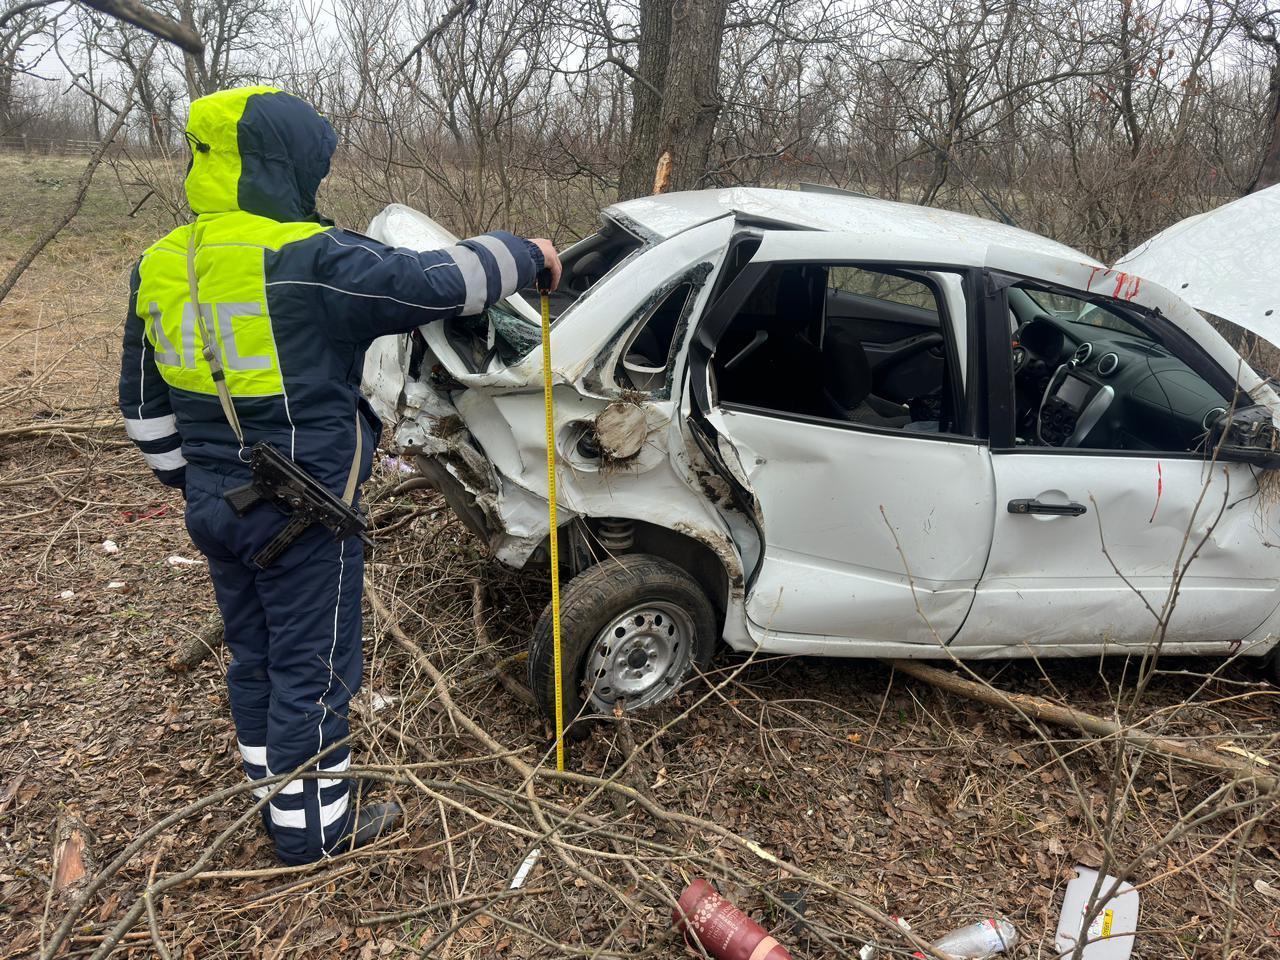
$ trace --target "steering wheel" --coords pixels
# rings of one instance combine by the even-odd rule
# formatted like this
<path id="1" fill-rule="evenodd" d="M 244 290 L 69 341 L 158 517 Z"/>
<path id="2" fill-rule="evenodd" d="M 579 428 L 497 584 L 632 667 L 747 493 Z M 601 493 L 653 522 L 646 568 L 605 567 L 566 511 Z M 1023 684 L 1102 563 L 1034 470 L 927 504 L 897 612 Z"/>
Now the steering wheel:
<path id="1" fill-rule="evenodd" d="M 1024 369 L 1031 360 L 1031 353 L 1026 347 L 1022 346 L 1020 342 L 1015 340 L 1012 350 L 1012 371 L 1015 377 Z"/>

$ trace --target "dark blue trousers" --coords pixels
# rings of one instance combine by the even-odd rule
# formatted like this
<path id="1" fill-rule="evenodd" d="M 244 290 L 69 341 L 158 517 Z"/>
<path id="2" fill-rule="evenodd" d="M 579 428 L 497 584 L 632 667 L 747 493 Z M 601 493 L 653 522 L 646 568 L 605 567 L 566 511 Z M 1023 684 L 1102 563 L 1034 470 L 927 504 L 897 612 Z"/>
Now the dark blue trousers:
<path id="1" fill-rule="evenodd" d="M 222 492 L 240 482 L 188 468 L 186 520 L 189 534 L 208 561 L 232 659 L 226 673 L 230 700 L 245 772 L 251 780 L 300 769 L 339 773 L 349 766 L 349 747 L 335 748 L 309 767 L 305 762 L 348 733 L 348 703 L 360 686 L 362 673 L 361 626 L 363 551 L 358 538 L 337 543 L 325 529 L 315 525 L 266 570 L 258 570 L 250 558 L 285 525 L 284 513 L 262 504 L 240 519 L 223 500 Z M 309 863 L 331 853 L 349 831 L 354 809 L 346 779 L 324 777 L 292 781 L 270 802 L 267 822 L 280 859 L 289 864 Z M 269 791 L 264 786 L 254 791 L 260 799 Z"/>

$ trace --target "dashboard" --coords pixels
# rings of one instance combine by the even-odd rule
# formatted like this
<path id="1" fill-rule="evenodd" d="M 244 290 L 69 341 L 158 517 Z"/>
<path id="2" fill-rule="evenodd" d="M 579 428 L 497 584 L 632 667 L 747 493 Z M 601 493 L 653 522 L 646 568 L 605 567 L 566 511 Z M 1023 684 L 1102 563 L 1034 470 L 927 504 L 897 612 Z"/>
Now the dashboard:
<path id="1" fill-rule="evenodd" d="M 1188 451 L 1200 450 L 1210 427 L 1230 403 L 1184 363 L 1159 344 L 1128 332 L 1040 313 L 1018 326 L 1013 347 L 1019 443 L 1060 447 L 1086 446 L 1094 449 Z"/>

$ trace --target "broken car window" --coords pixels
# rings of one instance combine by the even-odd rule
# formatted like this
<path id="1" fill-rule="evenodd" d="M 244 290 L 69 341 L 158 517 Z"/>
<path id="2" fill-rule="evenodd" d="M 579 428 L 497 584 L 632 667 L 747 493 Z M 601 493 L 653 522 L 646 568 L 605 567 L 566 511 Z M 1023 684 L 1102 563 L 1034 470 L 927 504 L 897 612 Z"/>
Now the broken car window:
<path id="1" fill-rule="evenodd" d="M 624 351 L 617 379 L 621 385 L 647 392 L 659 391 L 665 384 L 672 346 L 694 290 L 693 282 L 686 281 L 675 286 L 651 308 L 647 318 L 640 322 Z"/>
<path id="2" fill-rule="evenodd" d="M 1157 326 L 1142 326 L 1142 314 L 1122 303 L 1080 298 L 1061 291 L 1048 292 L 1019 285 L 1009 289 L 1008 302 L 1019 322 L 1012 349 L 1015 408 L 1015 445 L 1072 449 L 1186 454 L 1206 451 L 1210 425 L 1230 406 L 1230 401 L 1177 354 L 1177 346 L 1161 342 Z"/>
<path id="3" fill-rule="evenodd" d="M 752 291 L 716 347 L 713 369 L 721 402 L 872 427 L 921 434 L 955 431 L 957 406 L 952 381 L 949 335 L 943 326 L 937 285 L 928 276 L 841 265 L 785 263 L 773 265 Z"/>
<path id="4" fill-rule="evenodd" d="M 540 330 L 521 317 L 498 306 L 493 306 L 479 314 L 455 317 L 445 321 L 445 332 L 451 344 L 473 372 L 485 370 L 490 359 L 495 355 L 503 365 L 510 365 L 518 362 L 541 343 Z"/>

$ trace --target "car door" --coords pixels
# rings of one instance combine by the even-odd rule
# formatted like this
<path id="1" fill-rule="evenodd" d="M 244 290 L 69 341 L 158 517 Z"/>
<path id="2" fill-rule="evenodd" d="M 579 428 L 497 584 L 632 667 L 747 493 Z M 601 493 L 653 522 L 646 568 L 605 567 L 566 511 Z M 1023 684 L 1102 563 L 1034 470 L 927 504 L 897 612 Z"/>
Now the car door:
<path id="1" fill-rule="evenodd" d="M 954 265 L 955 250 L 926 251 L 850 234 L 766 233 L 758 251 L 699 325 L 690 362 L 691 406 L 705 436 L 704 449 L 715 449 L 732 479 L 751 500 L 759 544 L 739 543 L 740 553 L 757 561 L 749 577 L 746 607 L 750 632 L 763 649 L 829 653 L 904 650 L 908 646 L 949 641 L 965 618 L 986 559 L 992 523 L 992 477 L 985 443 L 974 436 L 957 338 L 967 333 L 968 294 L 978 273 Z M 859 372 L 874 341 L 827 334 L 848 317 L 827 315 L 833 288 L 827 284 L 837 266 L 844 274 L 891 275 L 931 302 L 947 369 L 945 413 L 939 422 L 886 415 L 861 403 L 851 417 L 825 397 L 844 375 L 851 350 Z M 825 291 L 804 286 L 821 274 Z M 937 389 L 926 374 L 919 389 Z M 888 313 L 893 303 L 869 304 Z"/>
<path id="2" fill-rule="evenodd" d="M 1083 652 L 1121 645 L 1142 645 L 1162 635 L 1165 642 L 1191 652 L 1245 639 L 1276 609 L 1280 579 L 1274 525 L 1249 465 L 1214 461 L 1211 444 L 1162 450 L 1159 442 L 1203 430 L 1231 401 L 1231 376 L 1218 369 L 1216 381 L 1189 339 L 1145 344 L 1114 328 L 1124 321 L 1100 314 L 1107 303 L 1080 291 L 1080 322 L 1059 324 L 1083 339 L 1066 347 L 1074 357 L 1061 366 L 1045 393 L 1044 401 L 1069 374 L 1085 383 L 1105 383 L 1112 395 L 1097 428 L 1072 438 L 1076 446 L 1054 447 L 1015 437 L 1007 424 L 991 423 L 996 516 L 991 552 L 971 612 L 955 645 L 961 648 L 1018 646 L 1030 652 Z M 1012 372 L 1006 347 L 1004 368 L 990 370 L 993 417 L 1000 416 L 999 382 L 1008 397 Z M 987 316 L 990 337 L 1008 339 L 1007 312 L 1004 307 Z M 1196 421 L 1195 431 L 1181 426 L 1183 419 Z M 1063 290 L 1059 299 L 1069 303 L 1073 294 Z M 1157 632 L 1158 618 L 1167 622 L 1167 630 Z"/>

